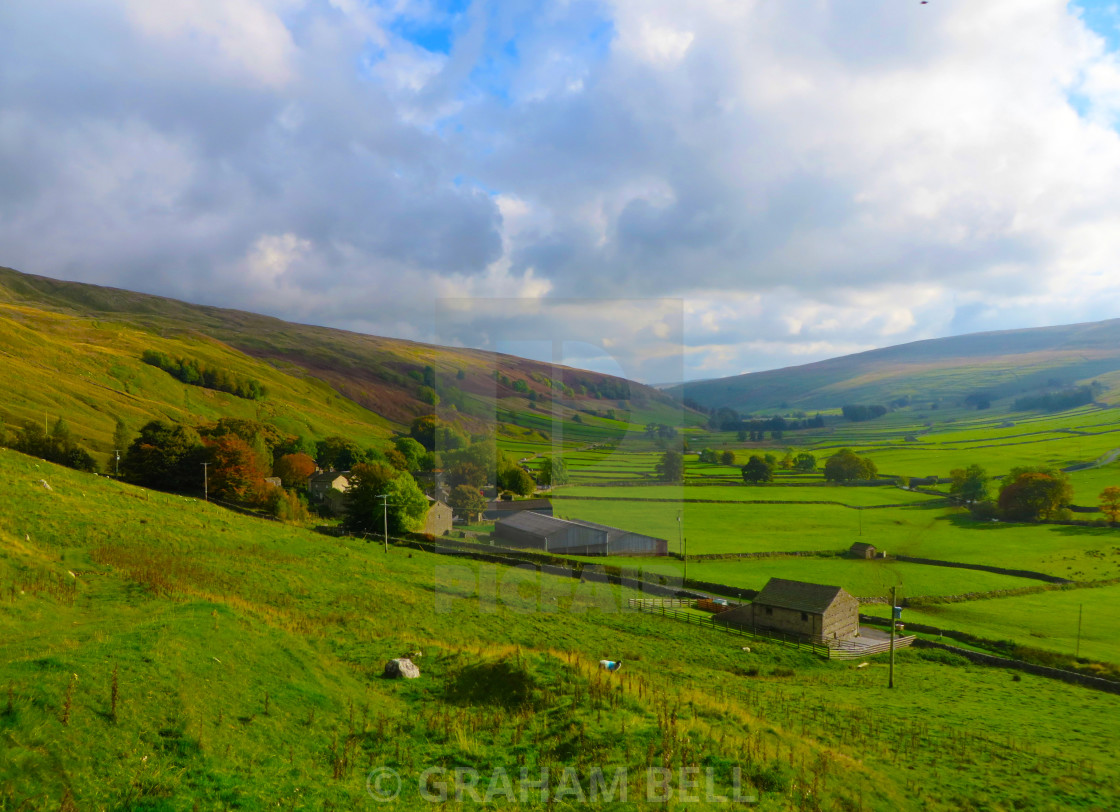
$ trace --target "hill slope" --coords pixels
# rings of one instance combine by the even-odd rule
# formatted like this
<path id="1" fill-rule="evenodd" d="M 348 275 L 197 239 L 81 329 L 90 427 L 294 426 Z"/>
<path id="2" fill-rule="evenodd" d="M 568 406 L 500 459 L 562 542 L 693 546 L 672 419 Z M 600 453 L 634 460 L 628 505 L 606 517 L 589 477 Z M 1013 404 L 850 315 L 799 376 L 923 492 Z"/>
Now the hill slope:
<path id="1" fill-rule="evenodd" d="M 678 770 L 694 768 L 691 793 L 672 808 L 729 809 L 729 803 L 705 797 L 709 769 L 717 792 L 728 797 L 736 768 L 757 809 L 1110 809 L 1120 775 L 1120 753 L 1109 747 L 1120 697 L 1028 675 L 1014 682 L 1004 670 L 978 668 L 944 652 L 906 651 L 898 654 L 897 689 L 888 692 L 882 656 L 863 669 L 761 639 L 742 651 L 743 638 L 626 609 L 633 592 L 528 571 L 337 539 L 50 465 L 0 449 L 0 586 L 0 809 L 370 809 L 366 775 L 380 767 L 401 775 L 400 797 L 382 809 L 427 809 L 418 787 L 424 770 L 451 781 L 456 768 L 481 771 L 479 790 L 454 808 L 474 808 L 499 767 L 513 780 L 512 795 L 499 794 L 497 808 L 583 809 L 571 780 L 589 797 L 593 772 L 624 770 L 629 800 L 599 798 L 598 809 L 652 808 L 646 770 L 667 767 L 679 792 Z M 386 660 L 420 648 L 421 677 L 407 682 L 379 678 Z M 534 782 L 547 772 L 558 802 L 518 802 L 521 770 Z M 626 667 L 614 676 L 597 669 L 599 657 L 622 659 Z"/>
<path id="2" fill-rule="evenodd" d="M 590 440 L 624 431 L 627 422 L 680 422 L 681 409 L 670 397 L 651 388 L 610 376 L 471 349 L 448 348 L 293 323 L 251 313 L 197 305 L 118 289 L 54 280 L 0 268 L 0 376 L 23 384 L 0 394 L 1 417 L 10 424 L 64 414 L 77 435 L 105 455 L 117 415 L 132 425 L 153 417 L 213 419 L 222 416 L 263 418 L 312 437 L 335 433 L 370 442 L 407 426 L 414 417 L 435 411 L 431 389 L 443 400 L 437 411 L 471 430 L 498 423 L 544 424 L 554 402 L 566 422 L 582 411 L 581 421 L 565 424 L 565 436 Z M 255 402 L 182 384 L 139 360 L 146 348 L 176 357 L 196 358 L 262 381 L 269 388 L 270 396 Z M 608 407 L 621 413 L 616 419 L 605 417 Z"/>
<path id="3" fill-rule="evenodd" d="M 983 389 L 995 398 L 1035 391 L 1053 384 L 1064 385 L 1096 378 L 1113 383 L 1112 373 L 1120 374 L 1120 319 L 1092 323 L 981 333 L 909 343 L 793 367 L 689 383 L 667 390 L 707 408 L 730 407 L 742 412 L 781 408 L 830 409 L 849 403 L 886 403 L 905 396 L 918 400 L 960 399 Z"/>

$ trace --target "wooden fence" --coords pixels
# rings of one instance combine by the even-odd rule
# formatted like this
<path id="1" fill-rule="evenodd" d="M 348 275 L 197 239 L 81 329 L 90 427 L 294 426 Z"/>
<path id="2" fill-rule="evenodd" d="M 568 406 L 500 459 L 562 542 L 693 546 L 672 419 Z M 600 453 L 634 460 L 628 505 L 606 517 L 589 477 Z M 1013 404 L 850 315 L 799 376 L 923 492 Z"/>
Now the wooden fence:
<path id="1" fill-rule="evenodd" d="M 646 599 L 630 599 L 629 603 L 631 607 L 641 611 L 716 630 L 753 639 L 762 639 L 778 642 L 791 647 L 807 650 L 826 659 L 831 655 L 827 645 L 816 643 L 805 637 L 785 634 L 777 631 L 749 629 L 741 626 L 715 622 L 715 616 L 684 611 Z M 691 605 L 686 601 L 682 601 L 682 605 Z"/>

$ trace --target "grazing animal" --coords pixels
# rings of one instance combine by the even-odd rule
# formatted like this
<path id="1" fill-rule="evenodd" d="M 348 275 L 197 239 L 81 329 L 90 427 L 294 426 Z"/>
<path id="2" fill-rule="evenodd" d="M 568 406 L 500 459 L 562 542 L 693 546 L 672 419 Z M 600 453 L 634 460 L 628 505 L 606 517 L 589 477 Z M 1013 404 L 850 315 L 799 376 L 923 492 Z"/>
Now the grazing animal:
<path id="1" fill-rule="evenodd" d="M 863 662 L 856 666 L 857 669 L 861 669 L 865 668 L 869 666 L 869 663 L 865 662 Z"/>
<path id="2" fill-rule="evenodd" d="M 613 673 L 619 670 L 622 665 L 622 661 L 599 660 L 600 669 L 606 670 Z"/>
<path id="3" fill-rule="evenodd" d="M 742 651 L 749 653 L 751 652 L 751 648 L 746 646 L 742 646 Z"/>

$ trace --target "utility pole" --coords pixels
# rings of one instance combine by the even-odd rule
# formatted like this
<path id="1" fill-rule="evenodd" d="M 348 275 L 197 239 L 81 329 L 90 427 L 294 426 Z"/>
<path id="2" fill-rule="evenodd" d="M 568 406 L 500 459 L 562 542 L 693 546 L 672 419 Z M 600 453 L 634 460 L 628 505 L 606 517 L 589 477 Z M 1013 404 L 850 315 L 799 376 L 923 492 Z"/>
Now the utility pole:
<path id="1" fill-rule="evenodd" d="M 896 605 L 896 587 L 892 586 L 891 591 L 890 634 L 890 646 L 889 673 L 888 688 L 893 689 L 894 685 L 893 676 L 894 672 L 896 619 L 897 612 Z"/>
<path id="2" fill-rule="evenodd" d="M 119 449 L 115 449 L 115 474 L 119 479 L 119 464 L 120 458 Z"/>
<path id="3" fill-rule="evenodd" d="M 679 508 L 677 518 L 678 524 L 679 548 L 681 551 L 682 559 L 684 570 L 683 580 L 685 583 L 681 585 L 687 587 L 687 560 L 686 549 L 684 545 L 682 516 L 682 512 Z"/>
<path id="4" fill-rule="evenodd" d="M 857 514 L 859 522 L 859 536 L 862 537 L 862 509 L 857 507 Z"/>
<path id="5" fill-rule="evenodd" d="M 201 463 L 204 470 L 204 501 L 208 501 L 208 466 L 210 463 L 203 462 L 205 463 Z"/>
<path id="6" fill-rule="evenodd" d="M 1075 657 L 1079 657 L 1080 638 L 1081 634 L 1082 622 L 1082 618 L 1083 604 L 1079 604 L 1079 617 L 1078 624 L 1077 639 L 1075 651 Z"/>
<path id="7" fill-rule="evenodd" d="M 388 553 L 388 543 L 387 520 L 387 503 L 388 495 L 387 494 L 376 497 L 381 499 L 383 503 L 384 540 L 384 552 Z"/>

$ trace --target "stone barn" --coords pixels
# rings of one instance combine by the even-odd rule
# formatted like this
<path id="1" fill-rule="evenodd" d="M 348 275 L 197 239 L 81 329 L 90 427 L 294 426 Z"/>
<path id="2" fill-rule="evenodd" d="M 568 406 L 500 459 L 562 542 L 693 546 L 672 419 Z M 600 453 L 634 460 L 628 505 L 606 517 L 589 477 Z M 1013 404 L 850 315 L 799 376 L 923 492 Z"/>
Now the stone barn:
<path id="1" fill-rule="evenodd" d="M 427 496 L 428 509 L 423 532 L 435 536 L 444 536 L 452 530 L 453 514 L 451 507 L 441 501 Z"/>
<path id="2" fill-rule="evenodd" d="M 509 546 L 570 555 L 601 556 L 615 555 L 638 556 L 663 556 L 668 554 L 668 544 L 666 540 L 586 521 L 555 518 L 530 511 L 522 511 L 499 520 L 495 525 L 494 538 Z"/>
<path id="3" fill-rule="evenodd" d="M 823 585 L 776 578 L 772 578 L 752 602 L 715 616 L 716 622 L 753 629 L 777 631 L 810 639 L 820 644 L 857 636 L 859 627 L 859 601 L 840 587 Z"/>
<path id="4" fill-rule="evenodd" d="M 848 556 L 853 558 L 868 559 L 876 558 L 877 550 L 875 546 L 868 543 L 856 542 L 851 545 L 848 552 Z"/>

